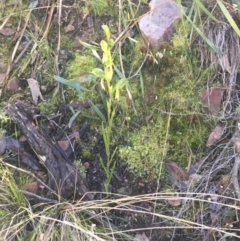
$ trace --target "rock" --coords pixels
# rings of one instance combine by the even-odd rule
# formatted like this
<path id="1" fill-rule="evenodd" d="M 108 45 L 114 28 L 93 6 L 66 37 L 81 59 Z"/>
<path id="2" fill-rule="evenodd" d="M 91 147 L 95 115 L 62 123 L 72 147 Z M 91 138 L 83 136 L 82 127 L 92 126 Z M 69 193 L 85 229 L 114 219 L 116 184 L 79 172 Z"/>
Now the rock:
<path id="1" fill-rule="evenodd" d="M 153 0 L 149 3 L 150 9 L 149 13 L 145 14 L 139 21 L 139 26 L 142 33 L 145 39 L 150 46 L 157 49 L 165 42 L 169 42 L 171 39 L 175 30 L 174 26 L 180 17 L 181 16 L 181 12 L 178 5 L 174 1 L 170 1 L 166 2 L 166 0 Z M 185 9 L 183 6 L 182 8 L 183 12 Z"/>
<path id="2" fill-rule="evenodd" d="M 12 92 L 16 92 L 19 87 L 19 81 L 17 77 L 13 77 L 9 82 L 8 87 L 7 89 Z"/>

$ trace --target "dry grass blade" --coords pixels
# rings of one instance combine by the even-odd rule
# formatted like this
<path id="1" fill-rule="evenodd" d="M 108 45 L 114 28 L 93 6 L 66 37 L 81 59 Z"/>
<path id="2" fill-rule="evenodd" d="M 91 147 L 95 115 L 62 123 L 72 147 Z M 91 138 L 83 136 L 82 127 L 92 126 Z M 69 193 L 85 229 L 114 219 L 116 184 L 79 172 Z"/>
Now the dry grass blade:
<path id="1" fill-rule="evenodd" d="M 236 32 L 232 29 L 230 25 L 224 21 L 226 17 L 219 7 L 214 10 L 214 14 L 218 14 L 218 18 L 223 20 L 220 23 L 216 24 L 209 20 L 206 22 L 205 29 L 205 34 L 208 38 L 220 51 L 220 54 L 212 51 L 207 51 L 200 47 L 202 61 L 212 66 L 217 70 L 220 66 L 221 76 L 221 84 L 226 90 L 226 94 L 225 99 L 223 103 L 223 110 L 222 115 L 230 115 L 233 109 L 232 99 L 238 98 L 233 92 L 235 88 L 237 76 L 238 68 L 240 61 L 238 56 L 240 55 L 240 50 L 239 37 Z M 208 79 L 212 82 L 208 84 L 211 86 L 213 82 L 219 78 L 220 74 L 214 75 Z M 204 41 L 198 41 L 202 44 Z M 220 3 L 221 7 L 224 3 Z"/>

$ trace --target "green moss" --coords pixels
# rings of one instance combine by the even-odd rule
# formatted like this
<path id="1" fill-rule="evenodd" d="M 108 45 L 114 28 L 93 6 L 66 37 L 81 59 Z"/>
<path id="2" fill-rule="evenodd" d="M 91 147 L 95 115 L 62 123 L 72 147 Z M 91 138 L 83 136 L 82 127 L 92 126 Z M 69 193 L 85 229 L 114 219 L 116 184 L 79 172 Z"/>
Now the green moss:
<path id="1" fill-rule="evenodd" d="M 83 149 L 81 153 L 83 158 L 86 159 L 90 159 L 91 157 L 91 152 L 88 150 L 87 149 Z"/>
<path id="2" fill-rule="evenodd" d="M 74 60 L 69 61 L 67 65 L 66 72 L 67 76 L 69 79 L 73 79 L 77 77 L 81 72 L 91 72 L 96 66 L 96 58 L 90 53 L 91 54 L 86 53 L 83 55 L 82 55 L 76 52 Z"/>
<path id="3" fill-rule="evenodd" d="M 53 98 L 49 101 L 44 102 L 40 102 L 38 105 L 39 110 L 40 108 L 41 113 L 46 115 L 47 116 L 51 114 L 55 113 L 56 109 L 60 102 L 61 102 L 60 97 L 56 97 L 54 98 Z"/>
<path id="4" fill-rule="evenodd" d="M 87 6 L 92 8 L 95 14 L 100 15 L 101 15 L 107 12 L 109 5 L 109 4 L 107 0 L 97 0 L 99 1 L 93 0 L 89 0 L 86 2 Z"/>
<path id="5" fill-rule="evenodd" d="M 129 145 L 125 146 L 119 147 L 119 156 L 128 163 L 130 168 L 135 171 L 136 174 L 148 179 L 149 177 L 157 179 L 161 176 L 161 169 L 162 161 L 169 159 L 175 161 L 181 165 L 186 166 L 190 155 L 193 153 L 201 151 L 201 147 L 203 147 L 206 136 L 209 132 L 208 127 L 196 120 L 191 120 L 189 116 L 180 118 L 180 116 L 174 117 L 164 116 L 162 117 L 158 117 L 157 120 L 151 122 L 148 126 L 144 126 L 139 130 L 133 131 L 128 134 Z"/>
<path id="6" fill-rule="evenodd" d="M 203 123 L 203 119 L 201 118 L 199 119 L 195 116 L 188 115 L 183 117 L 179 116 L 172 117 L 169 128 L 169 133 L 168 142 L 170 147 L 167 154 L 168 158 L 178 163 L 183 166 L 187 166 L 187 164 L 189 157 L 196 153 L 201 154 L 201 150 L 203 149 L 206 138 L 209 133 L 209 126 Z"/>
<path id="7" fill-rule="evenodd" d="M 141 36 L 139 36 L 134 39 L 138 42 L 135 42 L 130 45 L 124 47 L 124 57 L 125 62 L 130 64 L 131 68 L 132 68 L 135 70 L 136 70 L 140 67 L 144 60 L 146 55 L 147 51 L 146 43 L 145 42 Z"/>
<path id="8" fill-rule="evenodd" d="M 130 133 L 128 137 L 130 145 L 124 146 L 119 148 L 119 154 L 122 159 L 126 160 L 132 170 L 133 170 L 139 175 L 144 177 L 148 177 L 150 176 L 156 178 L 159 176 L 161 168 L 161 162 L 166 155 L 169 147 L 165 140 L 167 128 L 166 127 L 166 122 L 159 117 L 157 121 L 148 126 L 144 126 L 139 130 L 134 131 Z"/>
<path id="9" fill-rule="evenodd" d="M 119 152 L 120 158 L 124 159 L 137 174 L 141 176 L 159 178 L 161 162 L 167 159 L 172 160 L 183 166 L 187 166 L 190 155 L 197 153 L 200 155 L 211 126 L 211 122 L 205 123 L 200 113 L 199 92 L 205 80 L 199 74 L 199 69 L 196 58 L 189 47 L 188 36 L 187 32 L 188 26 L 183 26 L 180 24 L 176 34 L 171 43 L 167 43 L 159 50 L 153 53 L 152 59 L 146 63 L 142 69 L 145 93 L 143 100 L 140 94 L 142 88 L 138 79 L 131 80 L 130 84 L 132 88 L 131 92 L 138 112 L 139 116 L 144 116 L 141 129 L 128 133 L 129 145 L 120 147 Z M 142 62 L 142 55 L 140 50 L 144 48 L 140 41 L 135 46 L 135 54 L 133 63 L 137 68 Z M 206 74 L 210 71 L 204 70 Z"/>

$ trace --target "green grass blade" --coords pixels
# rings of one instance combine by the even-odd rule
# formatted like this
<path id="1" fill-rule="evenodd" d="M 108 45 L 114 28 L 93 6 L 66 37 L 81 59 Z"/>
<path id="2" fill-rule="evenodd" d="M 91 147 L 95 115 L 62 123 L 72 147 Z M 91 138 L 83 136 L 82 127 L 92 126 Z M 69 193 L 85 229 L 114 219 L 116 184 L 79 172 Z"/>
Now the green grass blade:
<path id="1" fill-rule="evenodd" d="M 144 96 L 144 91 L 145 93 L 144 89 L 144 85 L 143 78 L 141 70 L 140 70 L 139 74 L 140 78 L 140 84 L 142 96 Z"/>
<path id="2" fill-rule="evenodd" d="M 79 92 L 80 91 L 88 91 L 88 89 L 84 88 L 86 87 L 81 86 L 79 81 L 78 79 L 68 80 L 65 79 L 59 76 L 54 75 L 55 80 L 56 80 L 61 83 L 66 85 L 75 89 Z"/>
<path id="3" fill-rule="evenodd" d="M 118 67 L 114 65 L 114 69 L 117 74 L 121 79 L 126 78 L 124 76 Z"/>
<path id="4" fill-rule="evenodd" d="M 240 30 L 237 25 L 236 23 L 229 12 L 225 6 L 221 1 L 217 0 L 217 2 L 223 13 L 231 26 L 238 35 L 239 37 L 240 35 Z"/>
<path id="5" fill-rule="evenodd" d="M 71 127 L 73 122 L 77 117 L 80 113 L 82 111 L 78 111 L 70 118 L 68 126 L 69 126 L 70 129 Z"/>
<path id="6" fill-rule="evenodd" d="M 209 9 L 205 8 L 205 7 L 201 2 L 200 0 L 194 0 L 194 1 L 199 8 L 202 9 L 202 10 L 207 16 L 213 20 L 218 23 L 220 21 L 215 17 L 214 17 L 212 13 L 207 10 Z"/>
<path id="7" fill-rule="evenodd" d="M 106 118 L 105 117 L 98 107 L 91 101 L 90 102 L 90 103 L 94 110 L 102 120 L 104 122 L 106 122 Z"/>
<path id="8" fill-rule="evenodd" d="M 223 56 L 223 52 L 214 45 L 204 34 L 194 23 L 185 13 L 185 16 L 187 19 L 191 24 L 197 32 L 203 39 L 212 50 L 219 54 L 222 54 Z"/>

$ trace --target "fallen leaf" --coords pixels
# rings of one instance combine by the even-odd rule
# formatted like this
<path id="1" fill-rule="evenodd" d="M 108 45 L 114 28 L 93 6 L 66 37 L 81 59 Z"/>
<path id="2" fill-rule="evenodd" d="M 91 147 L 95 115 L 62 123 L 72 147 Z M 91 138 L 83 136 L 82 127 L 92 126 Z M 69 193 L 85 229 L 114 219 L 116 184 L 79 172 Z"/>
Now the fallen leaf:
<path id="1" fill-rule="evenodd" d="M 170 161 L 169 161 L 165 163 L 166 169 L 168 173 L 168 177 L 170 182 L 174 185 L 181 191 L 185 191 L 187 187 L 188 182 L 188 177 L 189 177 L 187 173 L 180 167 L 174 162 Z"/>
<path id="2" fill-rule="evenodd" d="M 179 199 L 169 199 L 167 200 L 169 205 L 175 207 L 179 206 L 180 204 L 181 206 L 181 200 Z"/>
<path id="3" fill-rule="evenodd" d="M 144 232 L 141 234 L 136 234 L 134 240 L 135 241 L 149 241 L 149 240 L 145 233 Z"/>
<path id="4" fill-rule="evenodd" d="M 175 180 L 180 181 L 187 181 L 188 179 L 188 175 L 179 165 L 172 161 L 167 161 L 165 164 L 168 174 L 174 178 Z"/>
<path id="5" fill-rule="evenodd" d="M 24 185 L 21 189 L 22 190 L 30 192 L 34 194 L 36 194 L 39 188 L 39 183 L 37 181 L 33 181 L 33 182 L 28 183 Z"/>
<path id="6" fill-rule="evenodd" d="M 10 36 L 14 34 L 15 34 L 16 30 L 14 30 L 10 28 L 6 28 L 8 27 L 0 29 L 0 34 L 4 35 L 5 36 Z"/>
<path id="7" fill-rule="evenodd" d="M 66 140 L 62 140 L 58 141 L 59 146 L 65 151 L 67 151 L 70 145 L 70 143 L 68 139 Z"/>
<path id="8" fill-rule="evenodd" d="M 27 79 L 28 85 L 29 85 L 33 100 L 34 104 L 37 104 L 38 100 L 38 98 L 39 96 L 41 100 L 44 101 L 43 97 L 40 91 L 39 83 L 37 82 L 38 81 L 32 78 L 28 78 L 30 79 Z"/>
<path id="9" fill-rule="evenodd" d="M 202 95 L 201 100 L 202 104 L 210 108 L 211 112 L 216 115 L 218 113 L 219 109 L 220 108 L 224 93 L 225 89 L 222 87 L 216 87 L 214 88 L 213 88 L 202 91 Z"/>
<path id="10" fill-rule="evenodd" d="M 225 128 L 219 125 L 217 125 L 213 130 L 209 136 L 208 140 L 207 141 L 206 146 L 209 147 L 213 145 L 218 141 L 220 140 L 224 132 L 224 130 Z"/>

